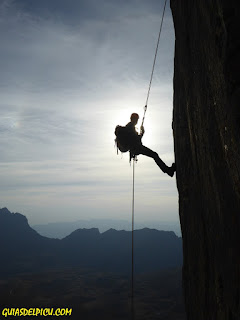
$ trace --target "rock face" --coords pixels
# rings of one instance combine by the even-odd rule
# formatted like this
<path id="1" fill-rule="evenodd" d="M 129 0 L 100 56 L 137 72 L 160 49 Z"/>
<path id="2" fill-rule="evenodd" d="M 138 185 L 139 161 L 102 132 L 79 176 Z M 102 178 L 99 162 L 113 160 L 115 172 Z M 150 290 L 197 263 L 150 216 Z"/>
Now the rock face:
<path id="1" fill-rule="evenodd" d="M 179 205 L 180 217 L 183 240 L 183 283 L 187 316 L 189 320 L 240 320 L 240 80 L 240 2 L 230 0 L 171 0 L 171 7 L 173 15 L 175 31 L 174 102 L 173 122 L 174 142 L 177 170 L 177 186 L 179 193 Z"/>

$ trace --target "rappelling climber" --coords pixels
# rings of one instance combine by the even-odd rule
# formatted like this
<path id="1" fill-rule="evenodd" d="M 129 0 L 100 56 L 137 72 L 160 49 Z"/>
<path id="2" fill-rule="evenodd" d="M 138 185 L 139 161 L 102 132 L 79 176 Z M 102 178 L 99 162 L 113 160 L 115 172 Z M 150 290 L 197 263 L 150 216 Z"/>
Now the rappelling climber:
<path id="1" fill-rule="evenodd" d="M 141 126 L 139 135 L 135 127 L 139 119 L 139 115 L 136 113 L 132 113 L 130 120 L 131 120 L 125 127 L 117 126 L 115 131 L 116 137 L 117 135 L 116 141 L 119 149 L 124 152 L 129 150 L 130 154 L 130 160 L 141 154 L 153 158 L 162 171 L 172 177 L 177 169 L 174 162 L 171 167 L 168 167 L 160 158 L 157 153 L 148 148 L 143 145 L 141 140 L 145 132 L 144 128 L 145 127 Z M 122 147 L 123 143 L 126 146 Z M 123 147 L 124 151 L 120 149 Z"/>

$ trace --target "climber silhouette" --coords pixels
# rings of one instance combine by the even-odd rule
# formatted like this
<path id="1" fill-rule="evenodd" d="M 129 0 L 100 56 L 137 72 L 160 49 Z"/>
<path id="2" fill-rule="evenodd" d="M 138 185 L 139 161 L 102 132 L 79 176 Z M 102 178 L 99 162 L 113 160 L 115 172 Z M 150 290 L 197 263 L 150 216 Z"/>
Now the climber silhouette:
<path id="1" fill-rule="evenodd" d="M 156 163 L 165 174 L 166 172 L 169 176 L 173 177 L 174 173 L 177 170 L 174 162 L 171 167 L 168 167 L 160 158 L 158 154 L 150 149 L 143 145 L 141 140 L 145 132 L 144 128 L 142 125 L 140 130 L 140 134 L 136 131 L 135 127 L 139 119 L 139 115 L 136 113 L 132 113 L 131 117 L 130 118 L 131 121 L 125 126 L 127 133 L 129 149 L 130 149 L 130 159 L 134 158 L 136 156 L 141 154 L 154 159 Z"/>

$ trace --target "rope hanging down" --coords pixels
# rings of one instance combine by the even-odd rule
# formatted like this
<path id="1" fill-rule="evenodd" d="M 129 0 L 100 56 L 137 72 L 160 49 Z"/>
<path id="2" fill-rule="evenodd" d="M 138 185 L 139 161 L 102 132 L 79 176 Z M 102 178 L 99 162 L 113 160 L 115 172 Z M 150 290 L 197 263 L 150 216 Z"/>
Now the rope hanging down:
<path id="1" fill-rule="evenodd" d="M 131 307 L 132 319 L 134 320 L 135 316 L 134 313 L 134 210 L 135 192 L 135 164 L 136 160 L 134 157 L 133 162 L 133 169 L 132 192 L 132 272 L 131 277 L 132 275 L 131 288 Z"/>
<path id="2" fill-rule="evenodd" d="M 155 66 L 158 50 L 160 39 L 162 29 L 163 21 L 165 13 L 166 6 L 167 0 L 165 0 L 163 11 L 162 17 L 161 20 L 160 28 L 158 36 L 157 45 L 156 47 L 154 59 L 152 69 L 149 85 L 147 95 L 146 101 L 144 109 L 144 113 L 142 123 L 142 127 L 145 119 L 145 115 L 147 110 L 147 106 L 150 93 L 152 82 Z"/>
<path id="3" fill-rule="evenodd" d="M 131 296 L 131 306 L 132 320 L 136 319 L 135 318 L 134 301 L 134 210 L 135 190 L 135 164 L 136 158 L 133 158 L 133 175 L 132 202 L 132 271 Z M 152 70 L 148 90 L 146 102 L 144 109 L 144 114 L 142 122 L 142 127 L 144 122 L 145 116 L 147 110 L 147 106 L 150 93 L 151 86 L 155 67 L 156 59 L 158 51 L 163 22 L 165 11 L 167 0 L 165 0 L 163 12 L 161 20 L 160 28 L 155 53 Z"/>

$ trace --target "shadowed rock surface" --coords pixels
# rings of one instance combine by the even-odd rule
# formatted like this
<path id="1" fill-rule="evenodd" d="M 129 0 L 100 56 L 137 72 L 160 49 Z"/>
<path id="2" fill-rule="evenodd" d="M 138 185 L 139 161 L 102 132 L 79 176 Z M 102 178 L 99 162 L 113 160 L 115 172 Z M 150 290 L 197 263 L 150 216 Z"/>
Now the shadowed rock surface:
<path id="1" fill-rule="evenodd" d="M 171 7 L 173 15 L 176 39 L 175 46 L 174 87 L 174 109 L 173 120 L 174 142 L 177 170 L 177 186 L 179 193 L 179 203 L 180 217 L 183 240 L 183 281 L 185 296 L 186 311 L 189 320 L 235 320 L 240 319 L 240 145 L 240 84 L 239 80 L 240 70 L 240 2 L 230 0 L 210 0 L 206 1 L 198 0 L 171 0 Z"/>

